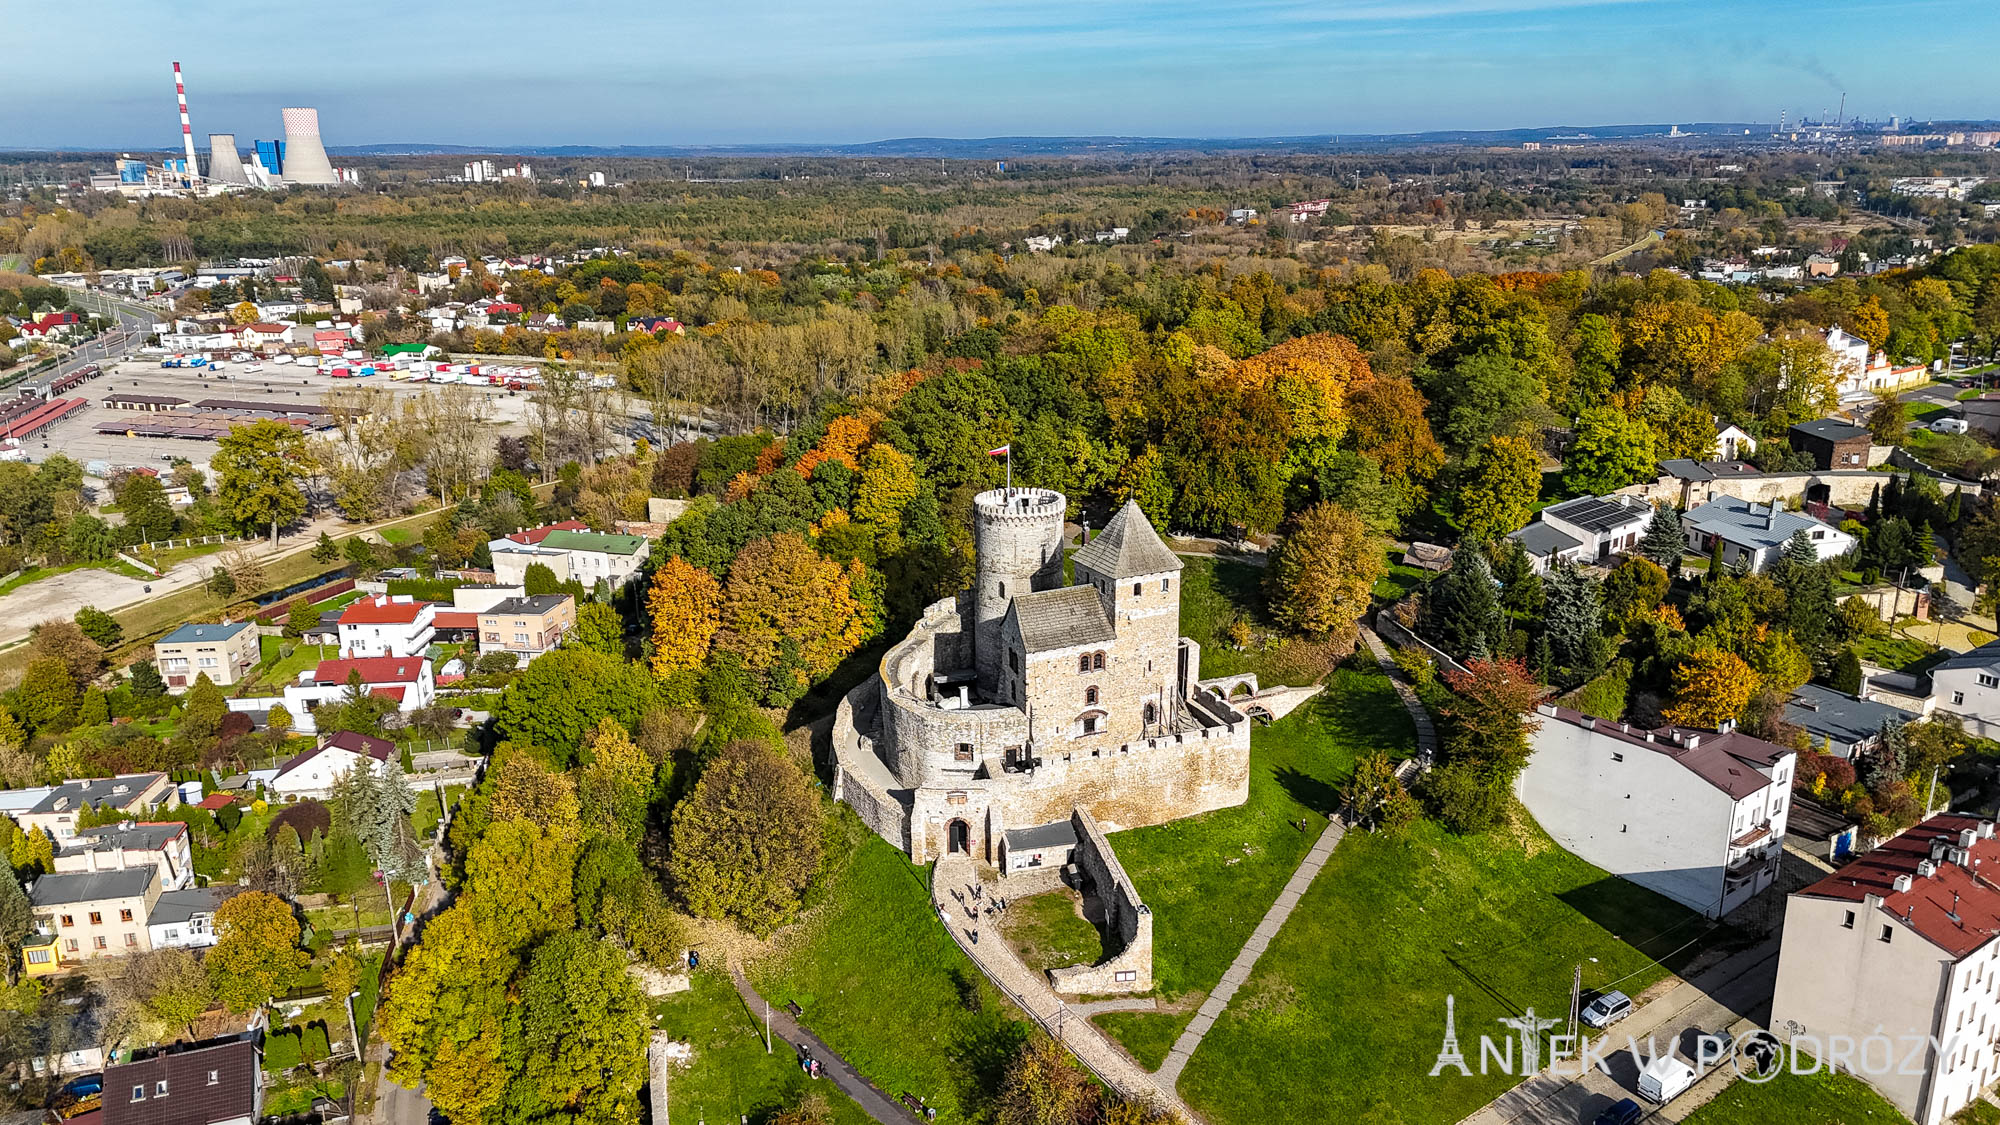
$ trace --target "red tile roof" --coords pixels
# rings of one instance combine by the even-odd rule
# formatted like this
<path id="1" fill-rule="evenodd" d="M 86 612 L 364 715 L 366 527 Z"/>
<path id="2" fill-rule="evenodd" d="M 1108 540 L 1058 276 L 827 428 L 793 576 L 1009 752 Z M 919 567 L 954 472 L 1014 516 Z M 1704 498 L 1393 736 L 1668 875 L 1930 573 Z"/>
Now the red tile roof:
<path id="1" fill-rule="evenodd" d="M 351 672 L 358 672 L 364 684 L 381 684 L 412 683 L 418 680 L 425 662 L 422 657 L 375 657 L 371 658 L 336 659 L 321 661 L 314 672 L 314 682 L 320 684 L 345 684 Z"/>
<path id="2" fill-rule="evenodd" d="M 479 613 L 472 611 L 460 611 L 439 609 L 434 615 L 434 626 L 439 629 L 477 629 Z"/>
<path id="3" fill-rule="evenodd" d="M 196 807 L 210 811 L 214 811 L 231 806 L 236 803 L 237 798 L 227 793 L 214 793 L 203 798 Z"/>
<path id="4" fill-rule="evenodd" d="M 571 520 L 551 524 L 510 534 L 504 537 L 509 541 L 530 545 L 537 545 L 550 534 L 557 531 L 588 531 L 588 525 L 581 521 Z"/>
<path id="5" fill-rule="evenodd" d="M 1902 922 L 1955 959 L 1962 959 L 1987 944 L 2000 930 L 2000 866 L 2000 838 L 1979 836 L 1983 820 L 1974 816 L 1948 813 L 1935 816 L 1885 843 L 1797 893 L 1803 896 L 1861 903 L 1870 895 L 1879 897 L 1881 912 Z M 1919 863 L 1930 862 L 1934 843 L 1942 839 L 1952 848 L 1960 847 L 1962 832 L 1969 829 L 1975 834 L 1965 866 L 1941 859 L 1936 862 L 1933 876 L 1919 875 Z M 1904 874 L 1912 878 L 1909 891 L 1896 891 L 1895 878 Z"/>
<path id="6" fill-rule="evenodd" d="M 400 704 L 404 700 L 406 685 L 398 685 L 374 687 L 370 689 L 370 695 L 391 699 Z"/>
<path id="7" fill-rule="evenodd" d="M 430 603 L 415 601 L 393 601 L 383 596 L 374 596 L 358 600 L 350 604 L 341 614 L 340 623 L 344 625 L 367 624 L 413 624 Z"/>

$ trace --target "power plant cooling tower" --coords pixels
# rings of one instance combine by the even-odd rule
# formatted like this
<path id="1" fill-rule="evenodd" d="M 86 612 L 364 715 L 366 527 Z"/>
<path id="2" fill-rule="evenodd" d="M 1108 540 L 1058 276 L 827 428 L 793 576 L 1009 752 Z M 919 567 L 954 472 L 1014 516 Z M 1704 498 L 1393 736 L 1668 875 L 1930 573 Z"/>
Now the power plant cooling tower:
<path id="1" fill-rule="evenodd" d="M 289 183 L 309 185 L 335 185 L 339 181 L 321 142 L 317 110 L 313 108 L 285 108 L 281 110 L 285 140 L 284 163 L 284 180 Z"/>
<path id="2" fill-rule="evenodd" d="M 249 186 L 249 180 L 233 134 L 210 134 L 208 138 L 210 151 L 207 178 L 214 182 Z"/>

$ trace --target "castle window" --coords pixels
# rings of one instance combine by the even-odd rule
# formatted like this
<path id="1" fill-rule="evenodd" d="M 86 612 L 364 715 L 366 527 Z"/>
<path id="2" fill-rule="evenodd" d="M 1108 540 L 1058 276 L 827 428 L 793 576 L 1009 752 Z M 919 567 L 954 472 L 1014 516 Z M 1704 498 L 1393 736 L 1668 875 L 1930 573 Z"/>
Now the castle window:
<path id="1" fill-rule="evenodd" d="M 1171 588 L 1171 578 L 1163 578 L 1161 588 L 1162 592 L 1169 592 Z"/>
<path id="2" fill-rule="evenodd" d="M 1085 697 L 1086 706 L 1096 706 L 1099 702 L 1099 689 L 1095 686 L 1086 688 Z"/>
<path id="3" fill-rule="evenodd" d="M 1092 666 L 1093 670 L 1103 670 L 1105 667 L 1105 653 L 1101 651 L 1092 655 Z"/>
<path id="4" fill-rule="evenodd" d="M 1007 596 L 1005 583 L 1003 582 L 998 583 L 998 596 L 1003 599 Z"/>
<path id="5" fill-rule="evenodd" d="M 1133 585 L 1133 596 L 1137 597 L 1142 595 L 1142 583 L 1136 581 Z"/>
<path id="6" fill-rule="evenodd" d="M 954 761 L 969 762 L 974 760 L 974 747 L 972 743 L 962 742 L 955 745 Z"/>
<path id="7" fill-rule="evenodd" d="M 1083 718 L 1082 723 L 1082 730 L 1085 735 L 1092 734 L 1098 732 L 1099 717 L 1095 715 L 1091 715 Z"/>
<path id="8" fill-rule="evenodd" d="M 1079 657 L 1079 673 L 1085 673 L 1091 671 L 1091 654 L 1081 654 Z"/>
<path id="9" fill-rule="evenodd" d="M 1008 661 L 1010 671 L 1019 672 L 1019 651 L 1010 649 L 1008 653 Z"/>
<path id="10" fill-rule="evenodd" d="M 1143 714 L 1143 719 L 1144 723 L 1149 725 L 1154 724 L 1157 720 L 1157 708 L 1154 703 L 1149 702 L 1144 705 Z"/>

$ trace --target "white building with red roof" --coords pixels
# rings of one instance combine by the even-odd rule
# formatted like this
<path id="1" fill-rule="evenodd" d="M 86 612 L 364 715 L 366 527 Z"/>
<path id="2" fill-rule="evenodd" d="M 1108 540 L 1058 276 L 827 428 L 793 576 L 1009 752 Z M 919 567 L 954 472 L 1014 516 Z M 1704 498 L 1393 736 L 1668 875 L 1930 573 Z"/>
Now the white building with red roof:
<path id="1" fill-rule="evenodd" d="M 44 339 L 66 335 L 82 328 L 80 317 L 73 311 L 48 312 L 37 319 L 22 324 L 18 330 L 21 337 L 28 339 Z"/>
<path id="2" fill-rule="evenodd" d="M 356 768 L 366 768 L 379 775 L 399 766 L 396 746 L 390 741 L 346 731 L 323 735 L 312 748 L 301 752 L 279 766 L 277 774 L 269 783 L 270 792 L 287 799 L 322 799 L 330 795 L 340 780 Z"/>
<path id="3" fill-rule="evenodd" d="M 1844 1069 L 1864 1079 L 1917 1125 L 1936 1125 L 1980 1098 L 2000 1074 L 2000 907 L 2000 845 L 1993 820 L 1948 813 L 1932 817 L 1788 898 L 1770 1027 L 1822 1061 L 1842 1044 L 1857 1049 Z M 1876 1065 L 1884 1051 L 1866 1045 L 1884 1039 L 1892 1043 L 1888 1065 Z"/>
<path id="4" fill-rule="evenodd" d="M 1542 705 L 1531 756 L 1515 786 L 1519 797 L 1541 826 L 1565 849 L 1601 868 L 1713 918 L 1728 914 L 1775 882 L 1783 848 L 1796 752 L 1733 730 L 1713 731 L 1670 726 L 1651 730 L 1593 718 L 1565 708 Z"/>
<path id="5" fill-rule="evenodd" d="M 341 654 L 348 658 L 422 656 L 434 638 L 436 605 L 406 596 L 372 595 L 353 602 L 341 613 L 338 624 L 338 637 Z"/>
<path id="6" fill-rule="evenodd" d="M 429 660 L 420 655 L 409 657 L 379 657 L 324 660 L 283 690 L 283 703 L 301 733 L 313 733 L 317 728 L 311 713 L 324 703 L 345 701 L 352 696 L 357 677 L 361 693 L 393 699 L 401 711 L 408 712 L 430 705 L 436 698 L 435 680 Z"/>

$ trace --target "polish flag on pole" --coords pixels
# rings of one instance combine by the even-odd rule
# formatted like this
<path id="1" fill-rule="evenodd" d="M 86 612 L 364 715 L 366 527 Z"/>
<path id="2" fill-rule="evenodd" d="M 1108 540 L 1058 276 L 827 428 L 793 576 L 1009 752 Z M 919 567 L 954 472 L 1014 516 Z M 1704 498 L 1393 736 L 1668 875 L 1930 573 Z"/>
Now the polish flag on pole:
<path id="1" fill-rule="evenodd" d="M 1006 490 L 1011 493 L 1011 443 L 987 451 L 987 455 L 991 457 L 1006 457 Z"/>
<path id="2" fill-rule="evenodd" d="M 1004 445 L 987 451 L 987 456 L 1009 456 L 1011 451 L 1011 445 Z"/>

